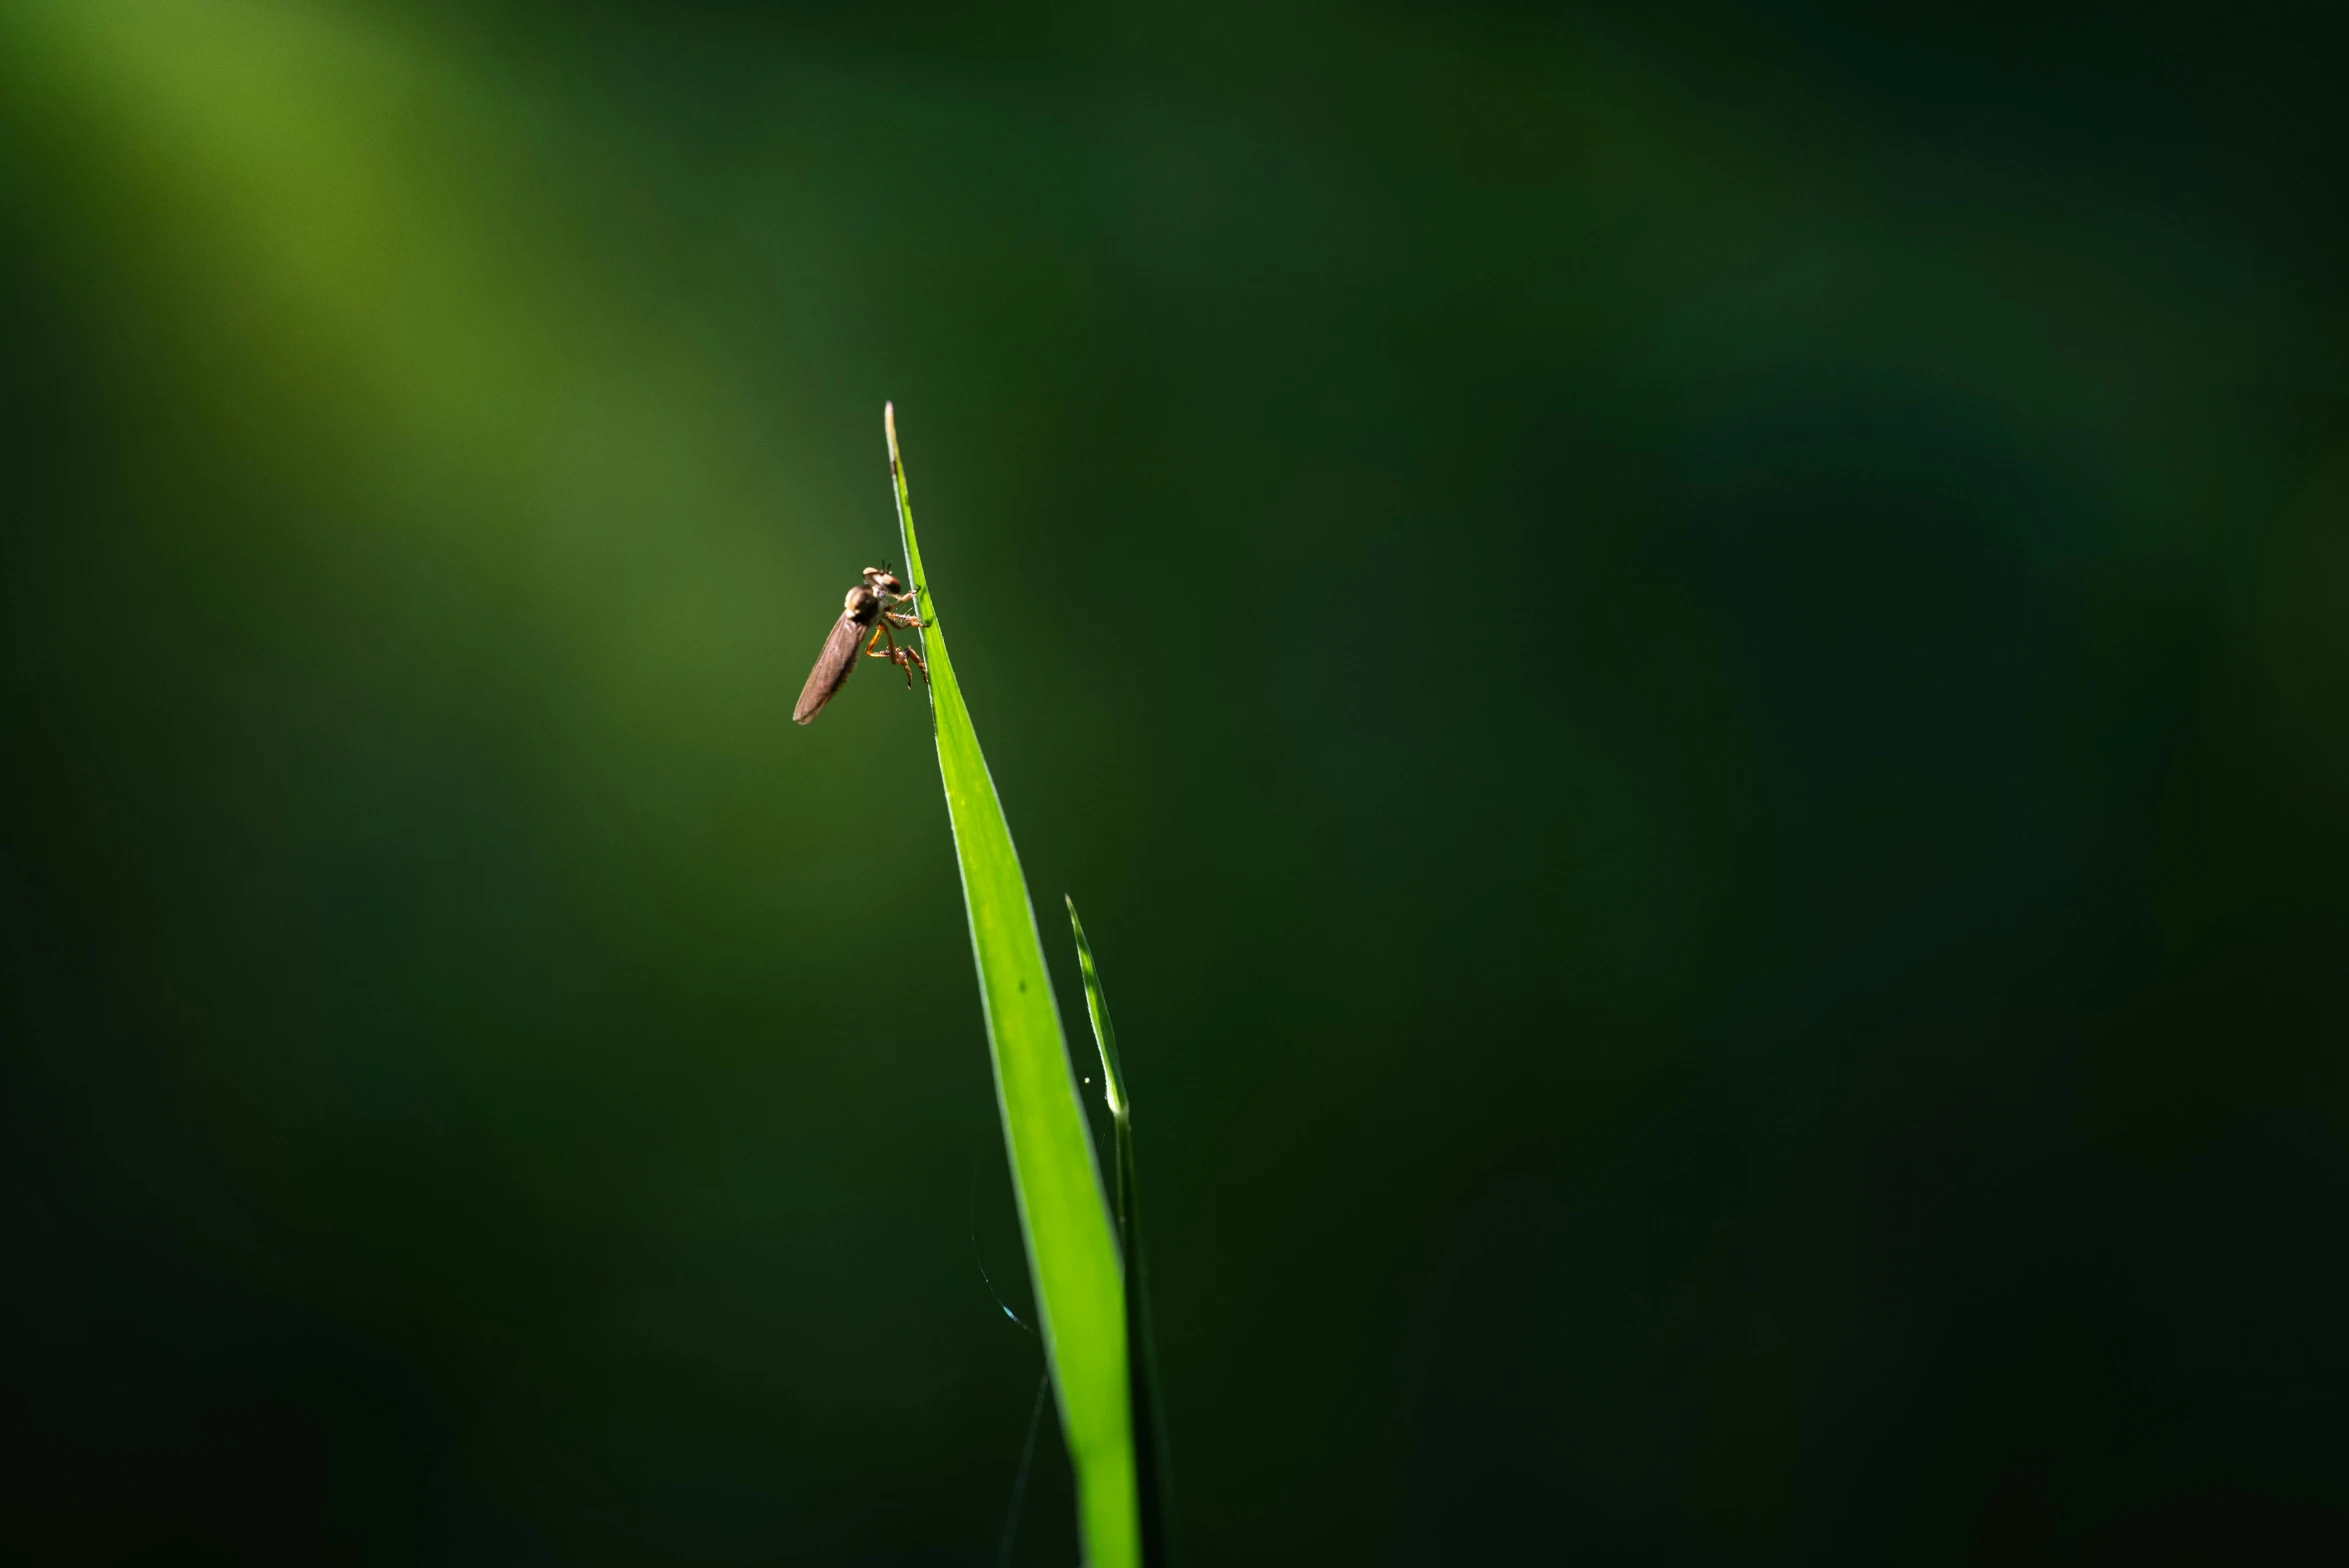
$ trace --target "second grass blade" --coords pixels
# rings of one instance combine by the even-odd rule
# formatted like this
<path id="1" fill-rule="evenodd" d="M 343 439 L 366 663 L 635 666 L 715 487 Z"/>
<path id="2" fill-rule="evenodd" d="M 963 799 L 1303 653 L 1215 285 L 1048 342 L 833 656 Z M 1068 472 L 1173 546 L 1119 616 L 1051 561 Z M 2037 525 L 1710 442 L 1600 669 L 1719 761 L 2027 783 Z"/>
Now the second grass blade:
<path id="1" fill-rule="evenodd" d="M 1114 1122 L 1117 1227 L 1124 1260 L 1128 1350 L 1144 1568 L 1169 1568 L 1173 1560 L 1172 1484 L 1153 1334 L 1150 1325 L 1146 1264 L 1139 1217 L 1131 1106 L 1105 990 L 1090 944 L 1071 896 L 1066 898 L 1090 1015 L 1102 1064 L 1105 1098 Z"/>
<path id="2" fill-rule="evenodd" d="M 891 409 L 884 414 L 906 564 L 922 617 L 936 742 L 965 897 L 998 1097 L 1046 1349 L 1077 1486 L 1080 1530 L 1090 1568 L 1138 1568 L 1141 1562 L 1122 1264 L 1090 1134 L 1084 1120 L 1030 900 L 1003 812 L 962 697 L 921 559 Z"/>

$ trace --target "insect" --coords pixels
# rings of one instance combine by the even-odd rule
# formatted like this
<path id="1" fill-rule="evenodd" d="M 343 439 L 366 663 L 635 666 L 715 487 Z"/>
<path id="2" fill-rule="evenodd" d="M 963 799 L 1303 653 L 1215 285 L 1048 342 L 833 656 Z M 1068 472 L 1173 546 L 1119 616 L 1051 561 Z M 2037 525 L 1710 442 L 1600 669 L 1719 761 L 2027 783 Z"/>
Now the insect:
<path id="1" fill-rule="evenodd" d="M 845 684 L 855 668 L 860 641 L 867 657 L 886 659 L 904 671 L 909 689 L 916 668 L 928 683 L 927 667 L 919 651 L 897 645 L 892 628 L 920 628 L 925 624 L 918 616 L 895 607 L 915 603 L 916 596 L 887 566 L 863 569 L 862 581 L 847 592 L 842 613 L 827 638 L 794 709 L 794 721 L 803 725 L 811 721 Z"/>

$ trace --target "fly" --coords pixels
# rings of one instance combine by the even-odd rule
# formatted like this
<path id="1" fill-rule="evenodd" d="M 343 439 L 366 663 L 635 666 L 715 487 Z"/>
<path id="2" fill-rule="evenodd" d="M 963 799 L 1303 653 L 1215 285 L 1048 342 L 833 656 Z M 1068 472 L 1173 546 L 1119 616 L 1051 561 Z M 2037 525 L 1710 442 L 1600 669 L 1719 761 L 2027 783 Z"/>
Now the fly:
<path id="1" fill-rule="evenodd" d="M 922 655 L 911 647 L 897 645 L 892 628 L 918 629 L 925 624 L 917 615 L 895 607 L 915 603 L 916 594 L 887 568 L 864 568 L 861 582 L 846 593 L 842 614 L 830 632 L 794 709 L 794 722 L 805 725 L 840 691 L 856 666 L 860 641 L 866 657 L 886 659 L 904 671 L 909 690 L 915 669 L 921 670 L 925 684 L 929 679 Z"/>

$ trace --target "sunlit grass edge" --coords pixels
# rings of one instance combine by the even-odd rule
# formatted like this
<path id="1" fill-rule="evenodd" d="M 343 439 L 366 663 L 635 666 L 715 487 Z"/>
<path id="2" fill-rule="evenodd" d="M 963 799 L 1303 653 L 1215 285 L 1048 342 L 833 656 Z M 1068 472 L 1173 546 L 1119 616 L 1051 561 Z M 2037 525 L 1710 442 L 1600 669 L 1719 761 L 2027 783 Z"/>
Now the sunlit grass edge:
<path id="1" fill-rule="evenodd" d="M 917 591 L 937 750 L 966 904 L 997 1095 L 1046 1352 L 1076 1483 L 1079 1524 L 1090 1568 L 1140 1568 L 1142 1559 L 1129 1372 L 1123 1265 L 1090 1133 L 1081 1107 L 1031 902 L 1003 812 L 960 689 L 918 544 L 892 409 L 885 406 L 885 424 L 907 577 Z"/>

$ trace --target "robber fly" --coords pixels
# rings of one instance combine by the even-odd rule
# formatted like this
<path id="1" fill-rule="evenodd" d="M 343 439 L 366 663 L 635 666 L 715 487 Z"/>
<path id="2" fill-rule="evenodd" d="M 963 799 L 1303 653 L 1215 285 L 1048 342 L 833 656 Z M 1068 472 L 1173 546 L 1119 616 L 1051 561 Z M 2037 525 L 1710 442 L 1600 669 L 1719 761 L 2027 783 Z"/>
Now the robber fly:
<path id="1" fill-rule="evenodd" d="M 847 591 L 841 616 L 832 629 L 800 695 L 792 717 L 799 725 L 809 723 L 845 684 L 857 664 L 860 641 L 867 657 L 886 659 L 904 671 L 909 690 L 916 668 L 928 683 L 927 667 L 919 651 L 897 645 L 892 628 L 921 628 L 925 623 L 916 615 L 894 607 L 915 603 L 916 596 L 887 567 L 863 569 L 861 582 Z"/>

